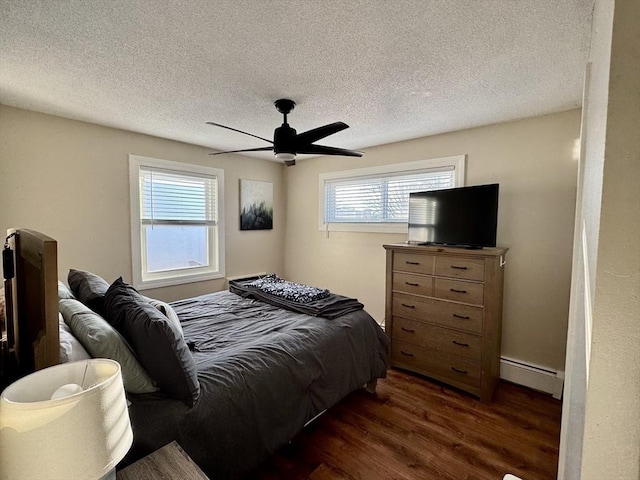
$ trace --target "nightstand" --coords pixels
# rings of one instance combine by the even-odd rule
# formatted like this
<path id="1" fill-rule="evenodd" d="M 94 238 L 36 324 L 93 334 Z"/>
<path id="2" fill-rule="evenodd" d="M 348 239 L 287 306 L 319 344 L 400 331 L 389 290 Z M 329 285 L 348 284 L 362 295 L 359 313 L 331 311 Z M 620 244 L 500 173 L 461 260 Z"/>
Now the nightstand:
<path id="1" fill-rule="evenodd" d="M 117 472 L 116 480 L 207 480 L 209 479 L 178 444 L 174 441 L 130 465 L 121 471 Z"/>

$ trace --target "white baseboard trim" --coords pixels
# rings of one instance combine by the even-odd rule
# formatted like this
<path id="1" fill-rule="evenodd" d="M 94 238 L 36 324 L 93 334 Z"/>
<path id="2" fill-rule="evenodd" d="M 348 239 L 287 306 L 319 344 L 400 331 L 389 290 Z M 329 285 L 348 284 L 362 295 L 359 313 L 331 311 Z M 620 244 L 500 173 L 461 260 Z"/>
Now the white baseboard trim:
<path id="1" fill-rule="evenodd" d="M 561 399 L 564 382 L 564 371 L 559 371 L 536 365 L 527 363 L 511 358 L 502 356 L 501 363 L 500 378 L 521 385 L 550 394 L 557 399 Z"/>

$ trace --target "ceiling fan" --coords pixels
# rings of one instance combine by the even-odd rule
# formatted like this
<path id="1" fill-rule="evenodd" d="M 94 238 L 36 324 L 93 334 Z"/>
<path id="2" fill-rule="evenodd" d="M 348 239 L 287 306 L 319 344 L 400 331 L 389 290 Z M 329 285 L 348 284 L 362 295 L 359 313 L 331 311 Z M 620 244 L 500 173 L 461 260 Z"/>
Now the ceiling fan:
<path id="1" fill-rule="evenodd" d="M 295 102 L 289 99 L 279 99 L 274 102 L 275 107 L 284 117 L 283 124 L 274 130 L 273 141 L 256 135 L 223 125 L 212 122 L 206 122 L 207 124 L 227 129 L 257 138 L 272 144 L 272 146 L 211 153 L 209 155 L 218 155 L 228 153 L 233 153 L 263 151 L 274 151 L 276 158 L 284 161 L 285 165 L 290 166 L 295 165 L 296 154 L 335 155 L 361 157 L 364 153 L 357 151 L 314 144 L 316 141 L 348 128 L 348 125 L 342 122 L 337 122 L 315 128 L 299 134 L 287 122 L 287 116 L 294 108 Z"/>

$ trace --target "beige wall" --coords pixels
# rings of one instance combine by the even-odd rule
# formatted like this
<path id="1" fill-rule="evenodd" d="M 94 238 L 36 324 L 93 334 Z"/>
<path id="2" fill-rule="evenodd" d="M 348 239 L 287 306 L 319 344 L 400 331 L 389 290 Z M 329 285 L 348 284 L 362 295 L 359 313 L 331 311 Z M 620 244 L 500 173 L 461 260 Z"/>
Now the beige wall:
<path id="1" fill-rule="evenodd" d="M 287 203 L 287 222 L 285 264 L 286 275 L 293 280 L 325 287 L 334 291 L 359 298 L 377 321 L 384 320 L 384 286 L 385 254 L 382 243 L 405 241 L 405 235 L 332 232 L 328 235 L 318 229 L 318 173 L 441 157 L 466 153 L 466 185 L 500 182 L 500 201 L 498 225 L 498 245 L 510 248 L 507 258 L 504 308 L 503 355 L 554 369 L 564 369 L 564 362 L 571 267 L 577 164 L 573 155 L 574 143 L 579 136 L 580 110 L 567 112 L 369 148 L 363 158 L 324 157 L 299 161 L 295 167 L 286 169 Z"/>
<path id="2" fill-rule="evenodd" d="M 587 480 L 614 478 L 622 480 L 638 480 L 640 476 L 640 245 L 640 81 L 640 7 L 638 2 L 597 0 L 594 12 L 594 27 L 591 51 L 592 71 L 592 84 L 586 104 L 588 109 L 586 167 L 598 173 L 584 180 L 584 196 L 598 199 L 597 209 L 584 209 L 583 222 L 596 233 L 594 243 L 589 244 L 589 265 L 595 265 L 593 275 L 590 353 L 587 357 L 588 365 L 581 478 Z"/>
<path id="3" fill-rule="evenodd" d="M 110 281 L 120 275 L 131 281 L 131 264 L 129 220 L 128 153 L 163 159 L 215 166 L 225 170 L 226 206 L 227 277 L 257 272 L 278 272 L 293 280 L 309 283 L 359 298 L 377 321 L 384 320 L 384 243 L 405 240 L 403 235 L 330 232 L 329 236 L 317 229 L 317 173 L 460 154 L 467 154 L 466 184 L 501 183 L 498 243 L 511 249 L 507 257 L 503 345 L 503 355 L 554 369 L 563 369 L 575 195 L 576 164 L 573 159 L 574 140 L 579 136 L 579 110 L 370 148 L 362 159 L 332 157 L 303 160 L 283 173 L 279 164 L 240 157 L 209 157 L 206 149 L 172 141 L 21 110 L 0 105 L 0 230 L 16 226 L 43 231 L 59 241 L 59 270 L 63 279 L 70 267 L 95 271 Z M 238 228 L 238 178 L 265 180 L 274 182 L 274 231 L 240 232 Z M 147 291 L 149 295 L 170 301 L 224 288 L 222 280 Z"/>
<path id="4" fill-rule="evenodd" d="M 0 105 L 0 233 L 11 227 L 29 228 L 41 231 L 58 240 L 60 278 L 65 279 L 69 268 L 89 269 L 110 281 L 122 275 L 127 282 L 132 280 L 128 162 L 129 154 L 217 167 L 225 170 L 226 271 L 227 277 L 265 271 L 282 272 L 284 263 L 282 247 L 285 229 L 283 167 L 276 163 L 230 155 L 215 157 L 207 156 L 207 149 L 182 143 L 8 107 Z M 274 183 L 274 229 L 270 231 L 239 232 L 239 178 L 269 181 Z M 148 295 L 169 301 L 219 290 L 225 287 L 223 279 L 144 291 Z"/>

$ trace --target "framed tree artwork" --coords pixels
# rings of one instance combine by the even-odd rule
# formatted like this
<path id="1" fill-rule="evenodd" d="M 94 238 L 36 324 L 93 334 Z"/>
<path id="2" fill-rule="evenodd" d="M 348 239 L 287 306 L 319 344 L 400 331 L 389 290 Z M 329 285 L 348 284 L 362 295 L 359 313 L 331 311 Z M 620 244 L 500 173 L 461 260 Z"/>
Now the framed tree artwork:
<path id="1" fill-rule="evenodd" d="M 269 230 L 273 229 L 273 184 L 269 182 L 240 179 L 240 230 Z"/>

